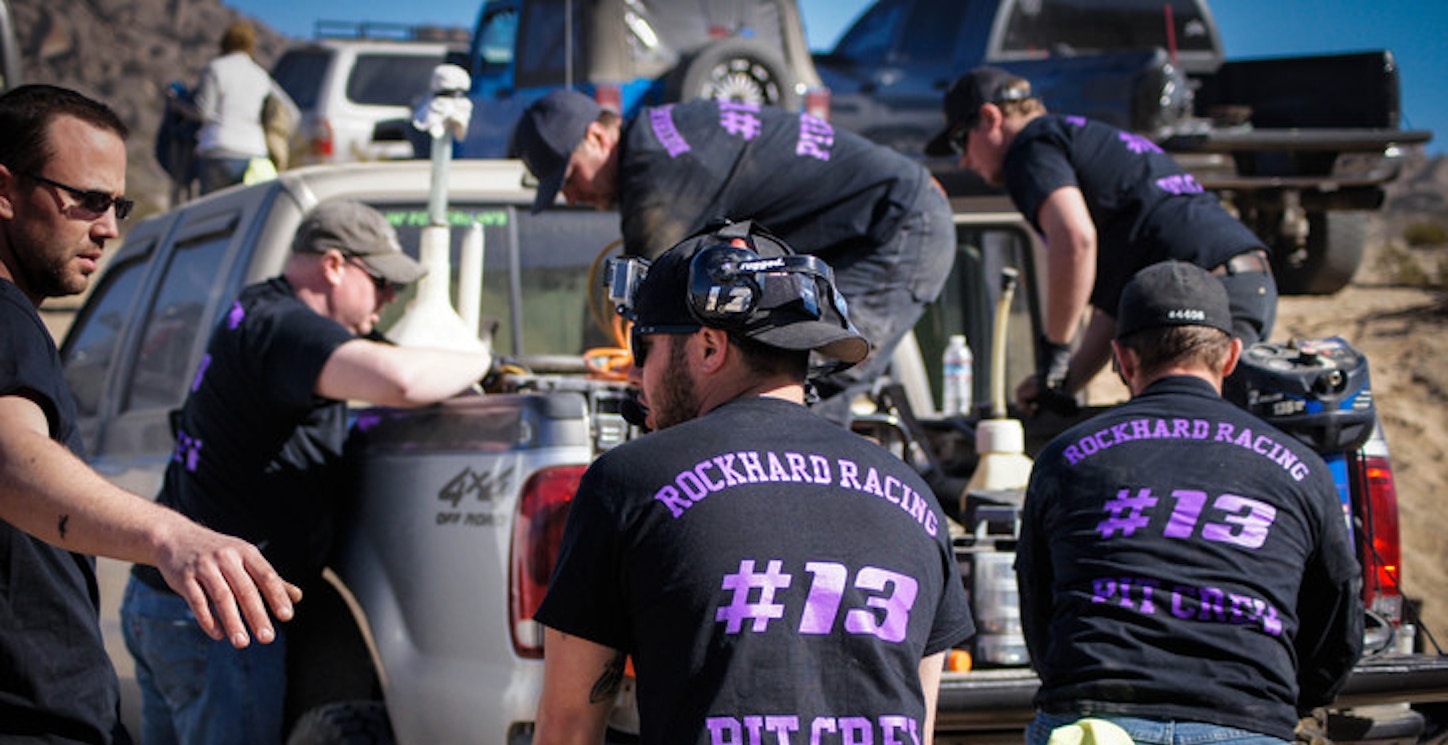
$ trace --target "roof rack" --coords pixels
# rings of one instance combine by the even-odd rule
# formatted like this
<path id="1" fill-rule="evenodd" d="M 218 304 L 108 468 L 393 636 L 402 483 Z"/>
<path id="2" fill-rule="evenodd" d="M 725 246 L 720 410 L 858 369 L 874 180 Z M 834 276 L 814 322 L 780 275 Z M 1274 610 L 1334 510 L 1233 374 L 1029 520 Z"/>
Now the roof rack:
<path id="1" fill-rule="evenodd" d="M 427 41 L 466 45 L 470 40 L 470 33 L 468 29 L 456 26 L 418 25 L 390 22 L 331 20 L 317 20 L 314 24 L 313 39 L 357 39 L 403 41 Z"/>

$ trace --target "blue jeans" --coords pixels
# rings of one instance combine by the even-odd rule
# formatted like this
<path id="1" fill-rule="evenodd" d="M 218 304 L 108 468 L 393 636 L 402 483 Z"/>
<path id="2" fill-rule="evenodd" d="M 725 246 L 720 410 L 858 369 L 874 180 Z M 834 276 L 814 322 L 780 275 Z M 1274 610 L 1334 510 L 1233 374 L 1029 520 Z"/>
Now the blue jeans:
<path id="1" fill-rule="evenodd" d="M 956 252 L 956 238 L 950 206 L 944 195 L 929 182 L 923 185 L 913 211 L 907 214 L 895 236 L 883 245 L 827 258 L 835 273 L 836 289 L 847 299 L 852 322 L 873 347 L 871 355 L 858 365 L 815 381 L 822 400 L 811 408 L 818 414 L 841 425 L 849 423 L 851 400 L 870 390 L 875 380 L 889 368 L 894 349 L 922 316 L 927 305 L 938 298 L 951 271 Z"/>
<path id="2" fill-rule="evenodd" d="M 197 176 L 200 183 L 200 194 L 206 194 L 236 184 L 242 183 L 251 159 L 242 158 L 206 157 L 202 156 L 197 159 Z"/>
<path id="3" fill-rule="evenodd" d="M 1160 720 L 1093 713 L 1092 717 L 1114 723 L 1126 731 L 1137 745 L 1289 745 L 1286 741 L 1246 730 L 1201 722 Z M 1069 724 L 1087 715 L 1084 714 L 1053 714 L 1039 712 L 1026 730 L 1026 745 L 1047 745 L 1052 732 L 1057 727 Z"/>
<path id="4" fill-rule="evenodd" d="M 227 641 L 214 641 L 203 633 L 184 599 L 172 593 L 159 591 L 132 577 L 129 581 L 121 608 L 122 629 L 127 648 L 135 659 L 136 675 L 142 696 L 142 745 L 279 745 L 281 741 L 286 678 L 284 629 L 276 624 L 277 639 L 270 644 L 253 643 L 238 651 Z"/>

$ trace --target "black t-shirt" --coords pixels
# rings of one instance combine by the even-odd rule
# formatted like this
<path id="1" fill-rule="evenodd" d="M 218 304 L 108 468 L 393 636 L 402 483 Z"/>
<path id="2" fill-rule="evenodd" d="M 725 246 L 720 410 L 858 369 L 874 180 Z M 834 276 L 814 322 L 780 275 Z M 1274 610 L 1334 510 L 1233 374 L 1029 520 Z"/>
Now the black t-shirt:
<path id="1" fill-rule="evenodd" d="M 851 133 L 839 131 L 819 118 L 769 108 L 710 99 L 643 109 L 625 128 L 621 145 L 619 195 L 626 252 L 652 258 L 718 218 L 757 220 L 800 253 L 817 254 L 828 261 L 838 252 L 867 249 L 890 240 L 930 179 L 923 167 L 896 152 Z"/>
<path id="2" fill-rule="evenodd" d="M 41 742 L 109 743 L 116 724 L 119 690 L 116 675 L 104 650 L 98 623 L 98 597 L 93 558 L 54 547 L 0 519 L 0 741 L 19 736 L 35 737 Z M 45 411 L 51 438 L 80 456 L 83 448 L 75 426 L 76 404 L 63 379 L 60 360 L 53 340 L 32 304 L 14 284 L 0 278 L 0 396 L 20 395 L 34 401 Z"/>
<path id="3" fill-rule="evenodd" d="M 1007 149 L 1003 168 L 1006 187 L 1017 207 L 1040 232 L 1039 209 L 1048 196 L 1061 187 L 1075 186 L 1081 191 L 1098 233 L 1095 283 L 1090 303 L 1114 318 L 1123 286 L 1140 268 L 1168 259 L 1179 259 L 1210 270 L 1243 251 L 1263 247 L 1260 239 L 1230 213 L 1168 154 L 1146 138 L 1077 116 L 1043 115 L 1026 124 Z"/>
<path id="4" fill-rule="evenodd" d="M 1130 401 L 1057 437 L 1037 457 L 1028 489 L 1017 566 L 1023 624 L 1032 660 L 1043 681 L 1036 703 L 1050 712 L 1092 712 L 1209 722 L 1292 740 L 1298 712 L 1332 701 L 1361 652 L 1363 626 L 1359 569 L 1348 534 L 1343 507 L 1324 461 L 1299 442 L 1220 398 L 1208 383 L 1190 376 L 1160 379 Z"/>
<path id="5" fill-rule="evenodd" d="M 215 530 L 255 543 L 284 577 L 305 583 L 319 575 L 331 541 L 337 470 L 347 432 L 347 404 L 314 395 L 315 383 L 332 352 L 355 335 L 302 303 L 285 279 L 276 278 L 245 288 L 211 336 L 206 353 L 180 415 L 176 448 L 158 500 Z"/>
<path id="6" fill-rule="evenodd" d="M 974 632 L 943 514 L 923 481 L 905 464 L 885 451 L 792 403 L 765 397 L 733 401 L 703 417 L 627 443 L 601 456 L 588 471 L 572 505 L 552 586 L 536 617 L 542 624 L 632 654 L 636 670 L 643 743 L 757 741 L 757 732 L 794 732 L 791 741 L 821 730 L 837 739 L 847 730 L 860 730 L 854 742 L 907 742 L 923 738 L 924 704 L 917 676 L 920 660 L 960 642 Z"/>

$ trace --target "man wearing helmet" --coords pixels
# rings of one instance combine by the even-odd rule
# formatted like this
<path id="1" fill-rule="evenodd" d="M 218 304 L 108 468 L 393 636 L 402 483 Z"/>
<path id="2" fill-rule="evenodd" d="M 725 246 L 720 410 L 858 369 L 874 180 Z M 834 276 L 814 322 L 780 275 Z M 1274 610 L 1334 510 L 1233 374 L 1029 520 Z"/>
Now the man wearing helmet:
<path id="1" fill-rule="evenodd" d="M 634 367 L 629 371 L 654 432 L 604 453 L 585 474 L 570 512 L 556 571 L 536 619 L 546 627 L 545 676 L 535 743 L 600 742 L 629 655 L 636 669 L 642 743 L 721 743 L 827 734 L 856 742 L 929 742 L 944 653 L 974 632 L 940 505 L 917 474 L 887 451 L 822 419 L 802 407 L 810 352 L 846 365 L 860 361 L 869 349 L 836 298 L 831 268 L 815 257 L 795 255 L 780 241 L 742 222 L 684 240 L 641 271 L 611 274 L 638 280 L 635 288 L 614 289 L 622 313 L 633 320 Z"/>

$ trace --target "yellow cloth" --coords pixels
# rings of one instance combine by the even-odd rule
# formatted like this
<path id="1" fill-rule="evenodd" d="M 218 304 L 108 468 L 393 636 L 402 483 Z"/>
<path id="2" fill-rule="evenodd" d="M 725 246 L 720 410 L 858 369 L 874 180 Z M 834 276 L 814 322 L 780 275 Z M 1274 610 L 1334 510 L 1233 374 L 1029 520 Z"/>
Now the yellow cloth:
<path id="1" fill-rule="evenodd" d="M 276 178 L 278 174 L 274 164 L 269 157 L 264 156 L 251 159 L 242 181 L 249 185 Z"/>
<path id="2" fill-rule="evenodd" d="M 1111 722 L 1101 719 L 1087 717 L 1053 729 L 1047 745 L 1134 745 L 1134 741 L 1125 730 Z"/>

